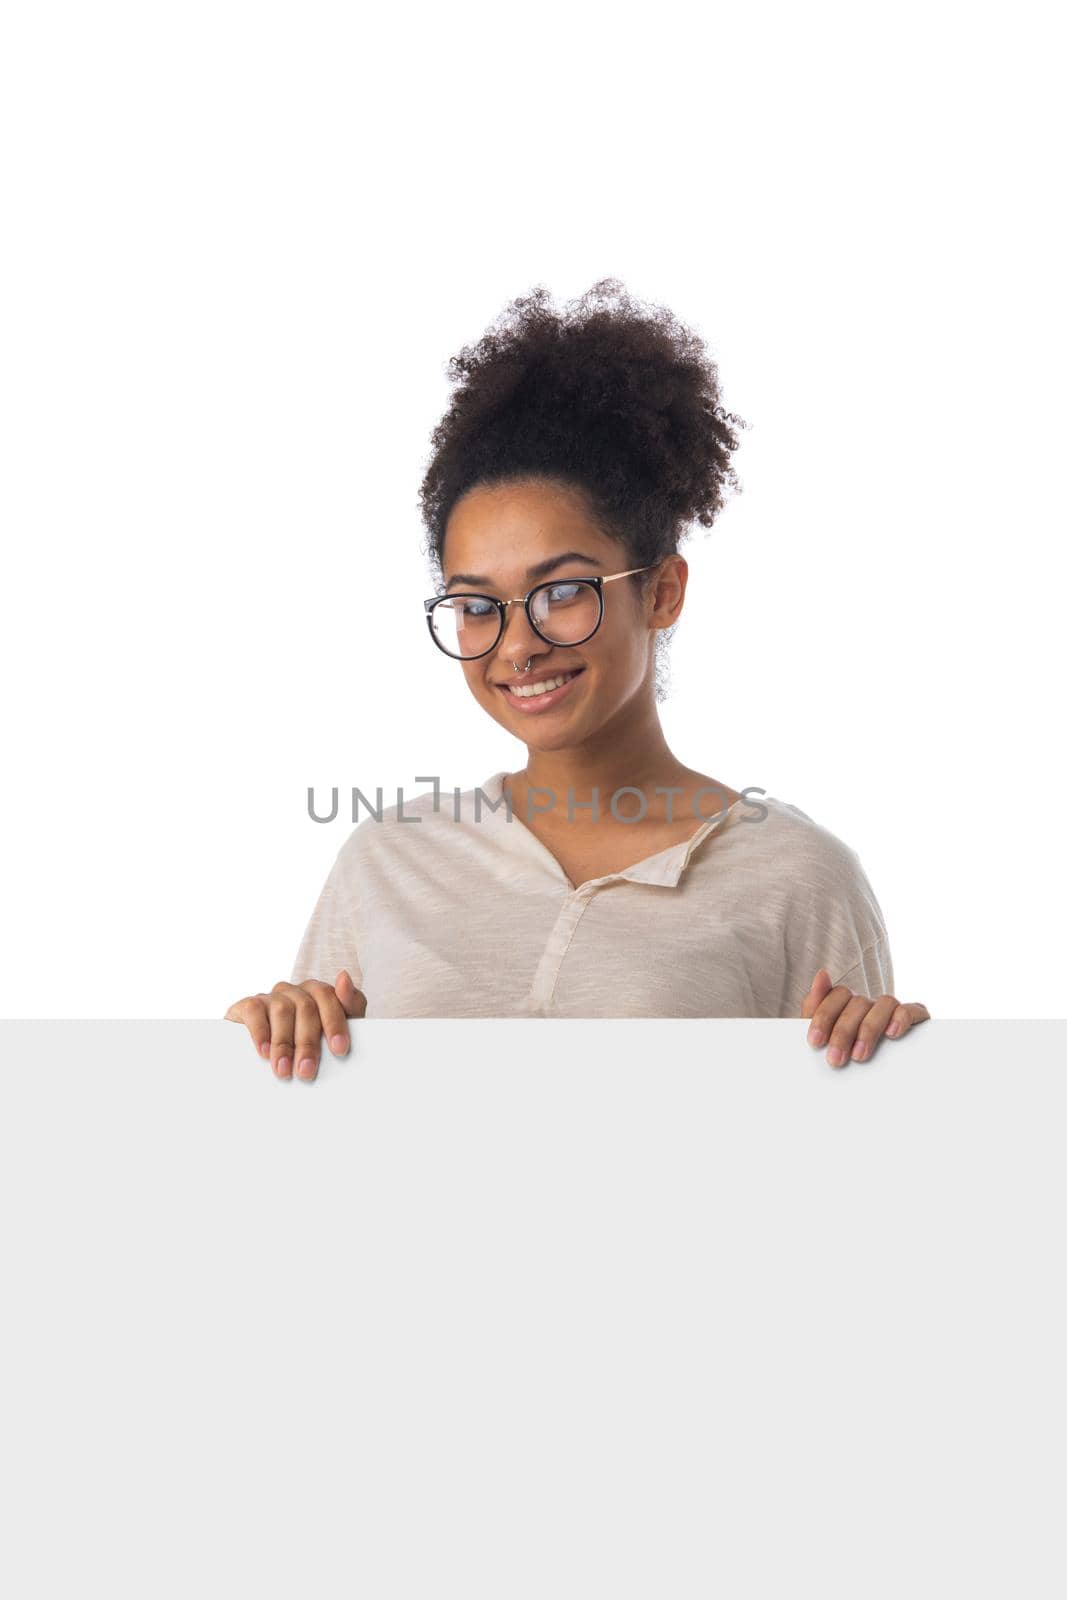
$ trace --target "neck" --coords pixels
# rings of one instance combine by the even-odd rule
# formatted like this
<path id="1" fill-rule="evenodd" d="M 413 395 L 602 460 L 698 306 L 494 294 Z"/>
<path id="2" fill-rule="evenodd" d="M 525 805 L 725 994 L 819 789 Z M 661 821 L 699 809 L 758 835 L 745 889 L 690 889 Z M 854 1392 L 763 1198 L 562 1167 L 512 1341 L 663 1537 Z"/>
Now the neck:
<path id="1" fill-rule="evenodd" d="M 506 784 L 521 807 L 520 815 L 525 816 L 526 793 L 536 788 L 549 790 L 554 802 L 545 814 L 553 823 L 568 823 L 568 801 L 576 808 L 572 825 L 593 825 L 592 792 L 596 788 L 599 820 L 612 820 L 611 797 L 619 789 L 638 789 L 640 794 L 624 794 L 615 802 L 618 816 L 651 818 L 665 811 L 667 796 L 656 793 L 657 787 L 680 787 L 692 773 L 670 751 L 654 705 L 635 718 L 631 714 L 621 728 L 608 725 L 580 745 L 549 751 L 529 750 L 525 771 L 511 775 Z M 534 806 L 547 805 L 549 796 L 538 794 L 531 799 Z"/>

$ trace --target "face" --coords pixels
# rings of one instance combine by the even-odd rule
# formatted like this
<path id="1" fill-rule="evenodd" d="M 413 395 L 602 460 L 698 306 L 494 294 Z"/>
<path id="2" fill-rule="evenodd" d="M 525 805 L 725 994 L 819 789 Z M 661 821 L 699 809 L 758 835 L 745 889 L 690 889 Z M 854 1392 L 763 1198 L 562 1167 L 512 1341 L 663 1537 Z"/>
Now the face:
<path id="1" fill-rule="evenodd" d="M 604 585 L 604 617 L 592 638 L 573 646 L 550 645 L 533 630 L 522 606 L 509 606 L 506 628 L 493 652 L 470 661 L 456 661 L 476 699 L 494 719 L 530 747 L 545 750 L 574 747 L 633 710 L 635 701 L 654 703 L 654 634 L 678 619 L 684 594 L 687 566 L 677 554 L 641 578 L 654 580 L 644 600 L 635 580 L 624 578 Z M 591 520 L 580 493 L 557 484 L 530 480 L 474 488 L 455 504 L 447 524 L 443 554 L 444 581 L 449 592 L 475 591 L 503 599 L 524 595 L 538 582 L 615 574 L 640 565 L 621 543 L 604 535 Z M 562 688 L 534 697 L 515 697 L 509 687 L 566 673 L 573 674 Z"/>

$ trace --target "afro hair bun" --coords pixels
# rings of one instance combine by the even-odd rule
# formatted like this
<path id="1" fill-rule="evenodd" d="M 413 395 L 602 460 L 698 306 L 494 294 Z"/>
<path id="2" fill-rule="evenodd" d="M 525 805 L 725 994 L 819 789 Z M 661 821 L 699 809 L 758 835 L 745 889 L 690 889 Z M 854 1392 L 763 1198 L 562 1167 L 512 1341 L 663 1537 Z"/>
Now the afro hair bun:
<path id="1" fill-rule="evenodd" d="M 740 488 L 730 457 L 740 442 L 734 429 L 749 426 L 721 405 L 717 368 L 700 338 L 665 308 L 634 301 L 617 278 L 604 278 L 558 312 L 543 285 L 512 301 L 476 343 L 464 347 L 447 362 L 446 373 L 455 387 L 447 411 L 432 433 L 432 451 L 419 496 L 435 576 L 443 575 L 444 540 L 449 516 L 460 496 L 476 485 L 533 477 L 558 481 L 584 491 L 593 519 L 625 546 L 635 565 L 651 565 L 674 551 L 687 524 L 711 525 L 724 502 L 724 487 Z"/>

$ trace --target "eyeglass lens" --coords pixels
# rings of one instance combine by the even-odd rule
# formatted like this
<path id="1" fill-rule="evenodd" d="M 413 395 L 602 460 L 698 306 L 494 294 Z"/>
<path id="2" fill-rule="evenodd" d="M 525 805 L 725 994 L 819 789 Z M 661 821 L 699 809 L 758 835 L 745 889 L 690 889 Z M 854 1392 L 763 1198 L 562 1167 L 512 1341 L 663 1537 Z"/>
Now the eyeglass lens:
<path id="1" fill-rule="evenodd" d="M 596 586 L 578 580 L 553 585 L 537 590 L 532 596 L 530 607 L 536 627 L 548 642 L 563 646 L 583 641 L 595 630 L 600 616 L 600 599 Z M 502 632 L 500 614 L 496 606 L 481 597 L 451 596 L 434 606 L 431 614 L 434 631 L 438 641 L 448 653 L 460 657 L 479 656 L 494 648 Z"/>

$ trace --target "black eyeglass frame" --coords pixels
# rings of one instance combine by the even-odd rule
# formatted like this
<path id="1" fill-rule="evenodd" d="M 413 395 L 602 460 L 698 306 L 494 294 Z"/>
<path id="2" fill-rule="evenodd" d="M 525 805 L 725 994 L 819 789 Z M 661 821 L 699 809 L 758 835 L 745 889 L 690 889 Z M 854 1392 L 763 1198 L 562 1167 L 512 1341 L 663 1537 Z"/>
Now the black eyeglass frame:
<path id="1" fill-rule="evenodd" d="M 566 649 L 586 642 L 599 630 L 604 614 L 603 584 L 653 569 L 659 562 L 647 566 L 610 575 L 598 575 L 574 577 L 556 577 L 537 584 L 525 596 L 504 600 L 478 592 L 459 591 L 438 595 L 424 601 L 427 624 L 431 638 L 440 651 L 453 660 L 474 661 L 492 653 L 499 645 L 505 631 L 507 619 L 507 606 L 522 604 L 532 630 L 547 644 Z M 541 591 L 568 583 L 580 583 L 594 588 L 598 598 L 599 607 L 597 620 L 590 632 L 579 640 L 567 641 L 565 645 L 546 637 L 533 618 L 531 604 L 534 596 Z M 474 655 L 458 655 L 446 649 L 435 633 L 432 612 L 439 604 L 458 598 L 469 598 L 487 601 L 497 608 L 499 615 L 499 630 L 493 644 L 485 650 Z"/>

